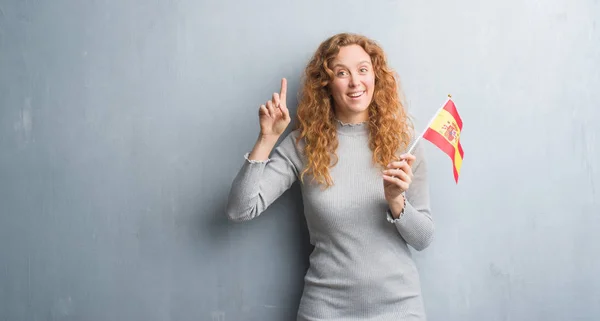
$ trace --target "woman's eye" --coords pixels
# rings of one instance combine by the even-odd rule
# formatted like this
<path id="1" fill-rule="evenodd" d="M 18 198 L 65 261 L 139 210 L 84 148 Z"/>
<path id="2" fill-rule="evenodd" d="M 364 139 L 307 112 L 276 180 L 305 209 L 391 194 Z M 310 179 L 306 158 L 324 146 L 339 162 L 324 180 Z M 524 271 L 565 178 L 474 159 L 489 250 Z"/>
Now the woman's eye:
<path id="1" fill-rule="evenodd" d="M 361 68 L 360 71 L 363 72 L 363 73 L 368 71 L 368 69 L 366 68 Z"/>
<path id="2" fill-rule="evenodd" d="M 345 76 L 346 75 L 346 71 L 339 71 L 337 75 L 340 76 Z"/>

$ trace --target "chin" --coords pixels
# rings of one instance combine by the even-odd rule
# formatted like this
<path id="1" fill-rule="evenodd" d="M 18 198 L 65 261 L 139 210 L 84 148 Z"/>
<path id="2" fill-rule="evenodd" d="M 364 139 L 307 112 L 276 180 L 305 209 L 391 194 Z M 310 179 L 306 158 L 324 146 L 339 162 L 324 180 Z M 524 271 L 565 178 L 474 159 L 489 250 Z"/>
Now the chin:
<path id="1" fill-rule="evenodd" d="M 350 112 L 357 113 L 363 113 L 368 111 L 368 106 L 363 107 L 359 108 L 355 108 L 349 109 L 352 111 Z"/>
<path id="2" fill-rule="evenodd" d="M 343 105 L 339 106 L 342 108 L 336 108 L 338 112 L 340 112 L 349 116 L 352 115 L 356 116 L 361 114 L 368 113 L 368 108 L 369 110 L 370 103 L 362 102 L 344 102 Z"/>
<path id="3" fill-rule="evenodd" d="M 368 103 L 366 104 L 359 104 L 361 105 L 354 104 L 350 104 L 347 106 L 347 110 L 348 110 L 355 113 L 359 113 L 364 112 L 368 110 L 370 104 Z"/>

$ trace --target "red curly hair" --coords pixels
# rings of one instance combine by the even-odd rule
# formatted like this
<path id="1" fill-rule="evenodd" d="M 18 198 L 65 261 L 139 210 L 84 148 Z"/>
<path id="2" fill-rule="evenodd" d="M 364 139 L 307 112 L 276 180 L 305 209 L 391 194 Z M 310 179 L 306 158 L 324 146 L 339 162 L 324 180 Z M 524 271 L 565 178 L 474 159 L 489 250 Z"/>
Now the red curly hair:
<path id="1" fill-rule="evenodd" d="M 410 141 L 411 133 L 413 128 L 400 98 L 399 89 L 399 82 L 396 77 L 396 73 L 388 66 L 386 57 L 382 48 L 372 40 L 364 36 L 350 33 L 341 33 L 331 37 L 320 44 L 317 50 L 306 67 L 296 115 L 296 127 L 299 131 L 297 142 L 304 139 L 305 143 L 304 152 L 307 163 L 300 176 L 301 182 L 306 174 L 310 174 L 317 183 L 322 184 L 328 187 L 333 185 L 333 181 L 329 173 L 329 168 L 335 166 L 338 160 L 336 150 L 338 146 L 337 133 L 337 127 L 332 96 L 328 86 L 333 79 L 334 74 L 330 67 L 331 62 L 337 55 L 341 47 L 352 45 L 359 45 L 368 53 L 372 61 L 375 75 L 375 86 L 372 101 L 368 108 L 369 119 L 368 123 L 369 135 L 369 146 L 373 153 L 372 161 L 382 167 L 386 167 L 390 162 L 398 159 L 396 153 L 400 150 L 406 148 Z"/>

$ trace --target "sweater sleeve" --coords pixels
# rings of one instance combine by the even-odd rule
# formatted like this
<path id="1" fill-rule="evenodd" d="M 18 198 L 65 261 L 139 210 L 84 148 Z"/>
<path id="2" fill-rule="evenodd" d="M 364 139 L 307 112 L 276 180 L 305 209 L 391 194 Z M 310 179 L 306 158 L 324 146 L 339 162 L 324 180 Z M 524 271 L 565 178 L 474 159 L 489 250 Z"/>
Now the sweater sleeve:
<path id="1" fill-rule="evenodd" d="M 256 218 L 264 211 L 294 183 L 299 175 L 300 159 L 298 151 L 295 145 L 294 132 L 291 132 L 271 154 L 269 159 L 264 161 L 248 160 L 249 152 L 244 155 L 244 162 L 233 181 L 230 190 L 226 211 L 227 216 L 231 221 L 238 222 L 247 221 Z"/>
<path id="2" fill-rule="evenodd" d="M 419 251 L 423 250 L 428 247 L 432 240 L 434 232 L 434 224 L 431 216 L 427 166 L 422 145 L 419 142 L 414 153 L 416 160 L 413 169 L 413 177 L 412 182 L 409 188 L 405 193 L 406 203 L 403 214 L 395 220 L 391 220 L 404 240 L 415 249 Z M 391 216 L 388 210 L 388 217 Z"/>

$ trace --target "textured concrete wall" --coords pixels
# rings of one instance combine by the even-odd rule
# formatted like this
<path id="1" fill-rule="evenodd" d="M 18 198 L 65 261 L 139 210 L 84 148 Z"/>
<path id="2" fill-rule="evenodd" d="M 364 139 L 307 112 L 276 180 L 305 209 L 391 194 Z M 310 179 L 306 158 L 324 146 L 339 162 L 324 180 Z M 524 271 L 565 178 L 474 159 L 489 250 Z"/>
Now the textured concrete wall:
<path id="1" fill-rule="evenodd" d="M 257 107 L 278 89 L 280 77 L 289 78 L 290 108 L 294 113 L 300 73 L 320 41 L 339 31 L 361 32 L 379 41 L 402 78 L 408 106 L 420 129 L 451 93 L 464 121 L 462 143 L 466 154 L 458 186 L 453 181 L 450 159 L 429 143 L 426 150 L 430 164 L 433 213 L 437 228 L 433 246 L 415 255 L 421 274 L 427 311 L 431 321 L 527 320 L 596 320 L 600 314 L 600 164 L 600 89 L 600 3 L 596 1 L 410 1 L 141 1 L 39 1 L 7 0 L 0 1 L 0 320 L 156 320 L 277 321 L 294 319 L 310 249 L 297 185 L 256 221 L 231 226 L 223 213 L 229 185 L 258 134 Z"/>

